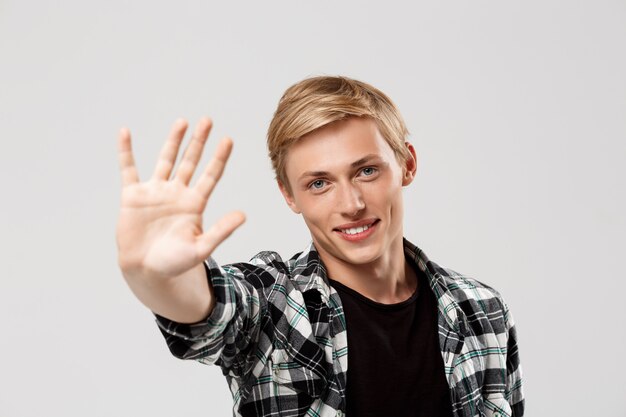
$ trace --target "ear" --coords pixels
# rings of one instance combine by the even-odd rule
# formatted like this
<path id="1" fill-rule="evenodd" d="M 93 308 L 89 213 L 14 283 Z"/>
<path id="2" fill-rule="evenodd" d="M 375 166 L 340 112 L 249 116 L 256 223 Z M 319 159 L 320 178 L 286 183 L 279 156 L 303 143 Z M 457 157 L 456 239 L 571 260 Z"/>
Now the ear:
<path id="1" fill-rule="evenodd" d="M 402 185 L 406 186 L 412 183 L 416 175 L 418 163 L 416 152 L 413 146 L 410 142 L 405 142 L 405 145 L 409 151 L 410 156 L 405 162 L 403 169 L 403 174 Z"/>
<path id="2" fill-rule="evenodd" d="M 300 214 L 301 212 L 296 203 L 294 198 L 293 197 L 291 191 L 279 180 L 277 180 L 277 183 L 280 190 L 287 204 L 292 211 L 297 214 Z"/>

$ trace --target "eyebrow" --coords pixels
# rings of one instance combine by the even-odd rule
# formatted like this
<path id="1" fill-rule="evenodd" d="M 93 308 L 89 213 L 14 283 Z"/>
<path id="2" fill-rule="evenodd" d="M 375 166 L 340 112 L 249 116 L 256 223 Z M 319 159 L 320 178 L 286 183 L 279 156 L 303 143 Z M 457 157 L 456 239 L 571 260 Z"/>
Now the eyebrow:
<path id="1" fill-rule="evenodd" d="M 364 157 L 352 163 L 351 162 L 351 167 L 354 168 L 366 163 L 372 160 L 373 159 L 380 159 L 379 155 L 375 154 L 369 154 Z"/>
<path id="2" fill-rule="evenodd" d="M 376 154 L 369 154 L 358 160 L 351 163 L 349 167 L 354 168 L 369 162 L 375 159 L 380 159 L 380 156 Z M 327 171 L 306 171 L 298 178 L 301 179 L 306 177 L 315 176 L 313 177 L 321 176 L 325 176 L 329 174 Z"/>

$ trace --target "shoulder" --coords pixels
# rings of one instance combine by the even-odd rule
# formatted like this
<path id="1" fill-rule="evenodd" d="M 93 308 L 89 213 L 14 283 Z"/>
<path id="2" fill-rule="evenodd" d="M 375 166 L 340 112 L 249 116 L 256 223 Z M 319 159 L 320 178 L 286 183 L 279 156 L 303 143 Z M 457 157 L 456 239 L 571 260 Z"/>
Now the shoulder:
<path id="1" fill-rule="evenodd" d="M 295 253 L 290 259 L 283 259 L 276 251 L 262 251 L 258 253 L 247 262 L 236 263 L 223 266 L 229 273 L 237 275 L 244 279 L 261 277 L 265 277 L 265 281 L 279 282 L 286 287 L 294 287 L 303 293 L 312 289 L 319 289 L 323 290 L 327 286 L 325 282 L 326 272 L 312 241 L 302 251 Z"/>
<path id="2" fill-rule="evenodd" d="M 280 254 L 274 251 L 261 251 L 251 258 L 249 262 L 253 267 L 262 269 L 270 271 L 275 271 L 275 273 L 284 273 L 289 274 L 289 263 L 284 261 Z"/>
<path id="3" fill-rule="evenodd" d="M 486 314 L 490 320 L 496 319 L 504 319 L 508 308 L 502 294 L 492 286 L 471 276 L 459 272 L 453 269 L 439 266 L 435 267 L 439 271 L 438 278 L 445 290 L 465 313 L 468 317 Z"/>
<path id="4" fill-rule="evenodd" d="M 278 281 L 288 280 L 291 275 L 292 266 L 290 261 L 284 261 L 280 255 L 274 251 L 261 251 L 255 255 L 247 262 L 237 262 L 218 266 L 214 261 L 209 264 L 210 268 L 219 268 L 230 276 L 247 282 L 258 288 L 269 287 L 273 285 Z"/>
<path id="5" fill-rule="evenodd" d="M 468 309 L 479 308 L 483 310 L 504 310 L 506 306 L 500 292 L 491 286 L 470 276 L 460 273 L 453 269 L 440 265 L 429 258 L 423 250 L 409 241 L 405 237 L 404 242 L 405 252 L 409 259 L 413 261 L 419 269 L 426 273 L 430 280 L 430 286 L 435 292 L 440 301 L 452 308 L 454 304 L 458 304 L 462 307 L 465 305 Z"/>
<path id="6" fill-rule="evenodd" d="M 484 311 L 505 310 L 505 304 L 500 292 L 491 286 L 472 277 L 441 265 L 430 259 L 423 250 L 404 238 L 405 254 L 430 278 L 430 285 L 441 302 L 450 308 L 457 304 L 465 310 L 480 309 Z"/>
<path id="7" fill-rule="evenodd" d="M 469 275 L 464 274 L 452 269 L 444 267 L 439 267 L 443 279 L 448 289 L 454 294 L 461 298 L 470 298 L 478 300 L 498 299 L 502 299 L 501 293 L 492 286 Z"/>

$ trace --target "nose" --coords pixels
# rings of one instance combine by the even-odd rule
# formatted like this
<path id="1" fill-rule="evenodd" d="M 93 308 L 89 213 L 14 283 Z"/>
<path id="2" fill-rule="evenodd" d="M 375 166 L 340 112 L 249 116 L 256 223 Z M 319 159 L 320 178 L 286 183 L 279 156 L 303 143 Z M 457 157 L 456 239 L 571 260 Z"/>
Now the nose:
<path id="1" fill-rule="evenodd" d="M 358 216 L 362 212 L 365 207 L 365 204 L 362 192 L 358 186 L 352 183 L 348 183 L 341 187 L 341 191 L 338 195 L 339 199 L 337 202 L 337 206 L 344 215 L 352 218 Z"/>

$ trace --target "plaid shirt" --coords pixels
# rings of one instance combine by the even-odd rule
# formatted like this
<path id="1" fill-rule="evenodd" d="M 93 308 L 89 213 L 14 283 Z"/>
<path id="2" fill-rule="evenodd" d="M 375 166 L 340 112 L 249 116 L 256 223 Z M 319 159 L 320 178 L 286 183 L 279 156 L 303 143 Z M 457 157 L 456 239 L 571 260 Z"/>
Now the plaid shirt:
<path id="1" fill-rule="evenodd" d="M 274 252 L 261 252 L 248 263 L 239 263 L 220 266 L 210 257 L 205 263 L 214 291 L 216 302 L 214 309 L 206 320 L 193 324 L 176 323 L 156 314 L 156 320 L 174 357 L 219 365 L 227 380 L 234 401 L 233 414 L 238 417 L 263 416 L 341 416 L 345 414 L 346 400 L 347 344 L 346 323 L 339 295 L 328 283 L 326 271 L 312 242 L 307 249 L 285 262 Z M 513 318 L 500 294 L 489 286 L 432 262 L 420 249 L 405 239 L 404 246 L 407 259 L 412 260 L 427 276 L 438 301 L 438 321 L 440 348 L 450 392 L 454 416 L 522 416 L 524 411 L 521 368 Z"/>

